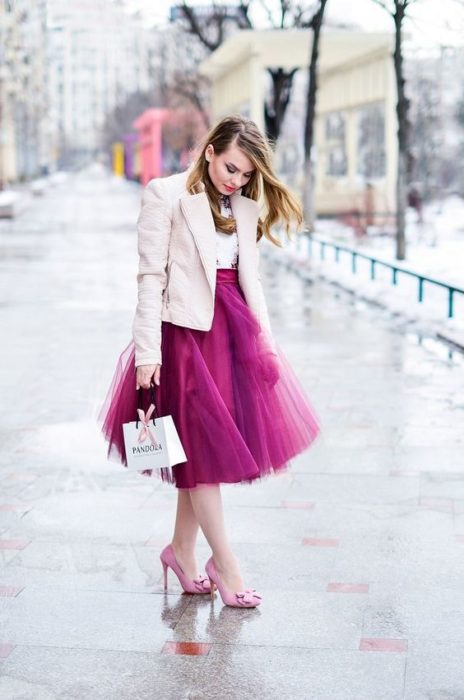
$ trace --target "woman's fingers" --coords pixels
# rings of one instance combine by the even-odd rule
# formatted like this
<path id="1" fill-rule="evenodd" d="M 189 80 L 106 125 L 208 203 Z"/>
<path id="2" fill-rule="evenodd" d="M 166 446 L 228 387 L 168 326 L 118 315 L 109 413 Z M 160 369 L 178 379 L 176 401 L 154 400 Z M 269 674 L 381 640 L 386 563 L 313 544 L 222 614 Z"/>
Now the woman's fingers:
<path id="1" fill-rule="evenodd" d="M 141 387 L 145 389 L 149 389 L 153 378 L 154 378 L 155 383 L 159 385 L 160 381 L 160 365 L 144 365 L 137 368 L 136 377 L 136 388 L 137 390 Z"/>

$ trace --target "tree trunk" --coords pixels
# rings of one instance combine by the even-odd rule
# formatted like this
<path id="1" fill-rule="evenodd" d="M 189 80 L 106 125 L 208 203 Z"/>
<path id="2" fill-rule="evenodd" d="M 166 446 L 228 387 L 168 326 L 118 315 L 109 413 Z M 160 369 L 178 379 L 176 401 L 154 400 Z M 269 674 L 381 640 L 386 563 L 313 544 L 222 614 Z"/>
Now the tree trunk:
<path id="1" fill-rule="evenodd" d="M 293 82 L 297 69 L 287 70 L 280 68 L 274 69 L 269 67 L 268 71 L 271 77 L 272 83 L 272 87 L 271 100 L 270 104 L 265 104 L 265 122 L 267 135 L 272 141 L 276 142 L 279 138 L 287 108 L 290 102 L 293 86 Z"/>
<path id="2" fill-rule="evenodd" d="M 313 233 L 315 228 L 315 218 L 314 195 L 314 183 L 315 181 L 313 169 L 313 163 L 310 155 L 307 159 L 305 156 L 303 167 L 303 182 L 302 203 L 304 220 L 309 234 Z"/>
<path id="3" fill-rule="evenodd" d="M 304 154 L 303 177 L 303 190 L 302 194 L 303 214 L 309 232 L 313 232 L 315 221 L 314 190 L 315 180 L 314 165 L 312 157 L 312 153 L 314 137 L 314 131 L 315 111 L 317 91 L 317 69 L 319 54 L 319 47 L 321 31 L 327 0 L 320 0 L 319 8 L 313 18 L 312 24 L 313 36 L 308 74 L 308 82 L 307 105 L 304 133 Z"/>
<path id="4" fill-rule="evenodd" d="M 402 26 L 406 9 L 403 3 L 395 0 L 395 13 L 393 17 L 395 24 L 395 38 L 394 61 L 397 91 L 397 104 L 396 108 L 398 124 L 398 162 L 396 196 L 397 201 L 396 222 L 396 256 L 398 260 L 404 260 L 406 256 L 406 240 L 405 233 L 407 198 L 407 192 L 409 181 L 409 122 L 408 118 L 409 102 L 405 94 L 405 84 L 402 47 Z"/>
<path id="5" fill-rule="evenodd" d="M 396 219 L 396 259 L 400 260 L 404 260 L 406 256 L 406 246 L 405 229 L 406 219 L 407 197 L 407 156 L 399 150 L 398 159 L 398 167 L 396 189 L 397 206 Z"/>

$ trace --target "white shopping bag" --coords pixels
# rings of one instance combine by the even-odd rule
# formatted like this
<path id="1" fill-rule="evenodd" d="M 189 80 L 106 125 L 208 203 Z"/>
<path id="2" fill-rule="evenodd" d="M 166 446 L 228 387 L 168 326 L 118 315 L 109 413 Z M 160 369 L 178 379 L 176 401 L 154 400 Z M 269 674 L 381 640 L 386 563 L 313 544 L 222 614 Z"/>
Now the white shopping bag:
<path id="1" fill-rule="evenodd" d="M 136 470 L 155 469 L 172 466 L 181 462 L 188 461 L 175 425 L 171 415 L 154 417 L 155 405 L 152 391 L 152 401 L 146 413 L 141 408 L 137 408 L 138 420 L 123 424 L 124 441 L 128 468 Z"/>

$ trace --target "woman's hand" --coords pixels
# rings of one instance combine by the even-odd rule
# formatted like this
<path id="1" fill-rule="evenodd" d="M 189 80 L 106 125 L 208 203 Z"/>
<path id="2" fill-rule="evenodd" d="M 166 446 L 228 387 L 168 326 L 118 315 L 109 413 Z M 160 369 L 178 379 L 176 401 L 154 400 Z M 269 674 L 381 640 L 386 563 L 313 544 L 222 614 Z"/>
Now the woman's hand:
<path id="1" fill-rule="evenodd" d="M 137 390 L 141 387 L 145 389 L 149 389 L 152 377 L 154 377 L 154 381 L 158 386 L 160 383 L 160 371 L 161 365 L 157 364 L 155 365 L 141 365 L 136 368 L 136 378 L 137 384 L 136 388 Z"/>

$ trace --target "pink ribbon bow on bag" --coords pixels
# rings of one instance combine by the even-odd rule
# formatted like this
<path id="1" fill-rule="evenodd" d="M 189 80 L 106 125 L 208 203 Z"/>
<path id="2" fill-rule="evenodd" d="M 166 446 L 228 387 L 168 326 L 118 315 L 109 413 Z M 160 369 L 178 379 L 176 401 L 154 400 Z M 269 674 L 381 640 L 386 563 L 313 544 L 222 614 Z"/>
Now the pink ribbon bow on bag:
<path id="1" fill-rule="evenodd" d="M 138 414 L 143 427 L 141 429 L 138 438 L 138 442 L 144 442 L 148 435 L 150 439 L 152 444 L 158 447 L 159 443 L 155 436 L 150 429 L 149 425 L 149 421 L 155 408 L 154 404 L 150 404 L 146 415 L 142 408 L 137 408 Z"/>

